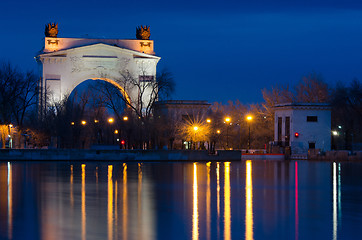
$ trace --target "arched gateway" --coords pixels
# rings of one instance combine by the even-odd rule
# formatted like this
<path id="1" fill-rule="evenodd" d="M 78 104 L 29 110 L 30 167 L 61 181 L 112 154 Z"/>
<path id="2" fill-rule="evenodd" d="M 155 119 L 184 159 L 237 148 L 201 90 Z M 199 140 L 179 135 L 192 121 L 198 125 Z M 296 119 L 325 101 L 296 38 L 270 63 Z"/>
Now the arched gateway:
<path id="1" fill-rule="evenodd" d="M 41 53 L 36 58 L 42 70 L 42 79 L 40 83 L 41 94 L 39 103 L 42 108 L 54 102 L 60 101 L 65 94 L 70 94 L 75 87 L 84 81 L 91 79 L 96 80 L 103 80 L 116 85 L 116 79 L 122 79 L 124 72 L 141 82 L 155 81 L 156 75 L 156 66 L 161 57 L 155 56 L 153 40 L 149 40 L 149 28 L 145 27 L 137 28 L 137 39 L 133 40 L 113 39 L 68 38 L 57 38 L 58 31 L 57 25 L 53 24 L 46 25 L 44 47 Z M 135 91 L 131 92 L 125 92 L 123 88 L 118 85 L 123 94 L 131 100 L 139 94 Z"/>

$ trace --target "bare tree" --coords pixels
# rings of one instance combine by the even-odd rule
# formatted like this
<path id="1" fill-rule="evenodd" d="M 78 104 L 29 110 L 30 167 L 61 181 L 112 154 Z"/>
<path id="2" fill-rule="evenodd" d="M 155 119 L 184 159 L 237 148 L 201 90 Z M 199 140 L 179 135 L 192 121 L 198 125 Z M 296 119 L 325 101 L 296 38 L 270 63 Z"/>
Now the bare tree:
<path id="1" fill-rule="evenodd" d="M 102 104 L 113 111 L 120 123 L 124 114 L 128 114 L 132 115 L 133 122 L 129 121 L 129 125 L 133 124 L 134 128 L 133 132 L 137 142 L 138 148 L 145 148 L 144 144 L 150 145 L 151 135 L 152 131 L 148 131 L 151 127 L 153 114 L 153 107 L 156 101 L 168 98 L 174 90 L 174 82 L 171 73 L 165 70 L 158 74 L 155 79 L 151 76 L 144 74 L 138 77 L 134 76 L 130 72 L 126 71 L 121 72 L 121 77 L 110 84 L 106 81 L 99 81 L 97 88 Z"/>
<path id="2" fill-rule="evenodd" d="M 21 137 L 22 139 L 22 133 L 25 127 L 26 118 L 36 111 L 36 107 L 38 90 L 38 80 L 34 73 L 31 71 L 24 73 L 9 63 L 2 63 L 0 67 L 0 123 L 7 125 L 11 123 L 15 125 L 17 130 L 17 146 L 20 147 Z"/>
<path id="3" fill-rule="evenodd" d="M 322 102 L 328 102 L 330 99 L 330 92 L 327 83 L 324 82 L 322 76 L 319 74 L 313 72 L 303 77 L 301 81 L 299 83 L 295 88 L 294 101 L 297 102 L 315 102 L 313 103 Z"/>
<path id="4" fill-rule="evenodd" d="M 13 106 L 16 102 L 16 101 L 19 96 L 19 88 L 18 84 L 22 79 L 22 73 L 18 69 L 14 67 L 9 63 L 2 63 L 0 66 L 0 124 L 10 124 L 13 119 L 12 110 Z"/>
<path id="5" fill-rule="evenodd" d="M 358 142 L 362 142 L 362 98 L 362 83 L 357 79 L 355 79 L 347 86 L 341 82 L 337 83 L 336 87 L 332 93 L 332 129 L 338 130 L 340 133 L 339 137 L 336 137 L 333 148 L 342 149 L 346 149 L 353 150 L 354 143 Z"/>

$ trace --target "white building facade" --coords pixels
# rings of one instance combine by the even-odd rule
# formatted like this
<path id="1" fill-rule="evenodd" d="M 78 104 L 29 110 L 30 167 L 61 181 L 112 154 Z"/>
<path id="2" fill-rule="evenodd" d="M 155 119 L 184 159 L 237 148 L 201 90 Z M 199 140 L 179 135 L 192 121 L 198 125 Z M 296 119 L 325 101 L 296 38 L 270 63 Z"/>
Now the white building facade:
<path id="1" fill-rule="evenodd" d="M 62 100 L 63 96 L 72 92 L 76 86 L 87 80 L 103 80 L 111 83 L 124 90 L 123 94 L 132 101 L 132 99 L 137 99 L 138 91 L 129 92 L 117 83 L 117 79 L 121 79 L 126 74 L 140 81 L 156 81 L 156 67 L 160 57 L 155 56 L 153 40 L 143 39 L 128 40 L 118 39 L 98 39 L 76 38 L 57 38 L 57 25 L 56 27 L 56 34 L 50 37 L 45 37 L 43 50 L 36 58 L 41 67 L 42 77 L 40 84 L 41 91 L 40 98 L 40 104 L 43 106 Z"/>
<path id="2" fill-rule="evenodd" d="M 318 149 L 321 151 L 331 151 L 331 109 L 328 104 L 320 103 L 288 103 L 286 104 L 280 104 L 275 106 L 274 141 L 278 143 L 279 146 L 291 147 L 291 155 L 307 154 L 309 149 Z"/>

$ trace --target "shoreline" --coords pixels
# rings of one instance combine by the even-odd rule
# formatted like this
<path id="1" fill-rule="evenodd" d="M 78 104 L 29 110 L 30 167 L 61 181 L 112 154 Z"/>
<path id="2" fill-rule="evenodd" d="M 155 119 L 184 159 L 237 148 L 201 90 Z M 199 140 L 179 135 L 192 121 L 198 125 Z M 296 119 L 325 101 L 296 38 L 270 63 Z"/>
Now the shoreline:
<path id="1" fill-rule="evenodd" d="M 0 149 L 0 161 L 242 161 L 242 156 L 241 151 L 235 150 L 221 150 L 217 151 L 217 154 L 209 154 L 207 150 L 105 150 L 83 149 Z"/>

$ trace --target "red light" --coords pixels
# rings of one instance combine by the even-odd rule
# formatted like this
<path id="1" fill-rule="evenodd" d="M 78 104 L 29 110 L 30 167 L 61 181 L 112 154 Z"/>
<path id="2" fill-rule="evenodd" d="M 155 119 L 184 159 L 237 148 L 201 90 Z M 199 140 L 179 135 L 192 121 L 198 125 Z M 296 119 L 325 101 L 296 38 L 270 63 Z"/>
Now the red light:
<path id="1" fill-rule="evenodd" d="M 297 138 L 299 137 L 299 133 L 297 131 L 295 134 L 296 139 Z"/>
<path id="2" fill-rule="evenodd" d="M 124 139 L 123 141 L 122 139 L 121 144 L 124 145 L 125 143 Z"/>

